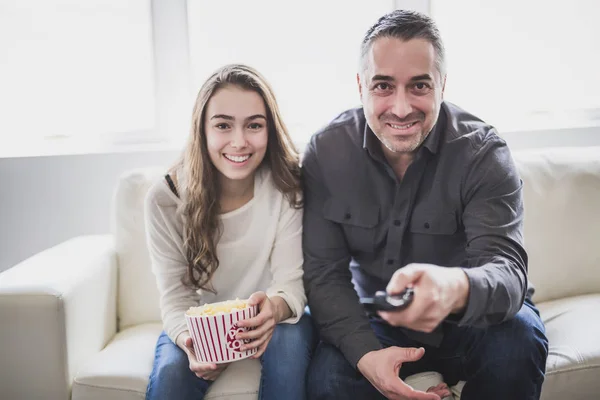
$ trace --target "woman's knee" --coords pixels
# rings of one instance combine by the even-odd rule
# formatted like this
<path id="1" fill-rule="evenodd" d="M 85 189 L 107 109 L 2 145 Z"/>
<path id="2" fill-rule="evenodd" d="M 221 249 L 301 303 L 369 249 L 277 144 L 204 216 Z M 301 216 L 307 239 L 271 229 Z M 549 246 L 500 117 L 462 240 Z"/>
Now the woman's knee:
<path id="1" fill-rule="evenodd" d="M 182 399 L 195 398 L 202 398 L 210 383 L 199 378 L 189 369 L 189 361 L 187 355 L 180 348 L 170 341 L 161 336 L 157 344 L 155 359 L 147 390 L 147 399 L 178 398 Z"/>
<path id="2" fill-rule="evenodd" d="M 267 349 L 272 348 L 272 350 L 277 349 L 278 352 L 283 352 L 292 354 L 303 353 L 309 356 L 312 355 L 316 341 L 316 331 L 312 322 L 309 316 L 303 315 L 299 321 L 295 324 L 278 324 L 274 330 L 273 335 Z"/>

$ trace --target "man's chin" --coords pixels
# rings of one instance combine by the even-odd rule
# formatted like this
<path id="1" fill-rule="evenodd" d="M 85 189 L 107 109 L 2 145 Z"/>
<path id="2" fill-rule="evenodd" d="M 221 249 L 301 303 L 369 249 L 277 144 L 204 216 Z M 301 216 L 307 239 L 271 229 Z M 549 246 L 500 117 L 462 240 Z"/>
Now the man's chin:
<path id="1" fill-rule="evenodd" d="M 392 141 L 387 140 L 383 142 L 384 146 L 392 153 L 412 153 L 418 148 L 419 144 L 414 138 L 409 138 L 412 140 L 400 141 L 396 140 Z"/>

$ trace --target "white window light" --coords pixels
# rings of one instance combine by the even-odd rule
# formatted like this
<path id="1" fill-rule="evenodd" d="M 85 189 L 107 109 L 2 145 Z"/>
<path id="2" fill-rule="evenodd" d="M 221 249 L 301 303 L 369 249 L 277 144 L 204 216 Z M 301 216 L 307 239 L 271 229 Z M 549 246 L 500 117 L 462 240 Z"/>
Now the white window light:
<path id="1" fill-rule="evenodd" d="M 600 13 L 600 3 L 594 0 L 574 0 L 567 2 L 550 2 L 543 0 L 514 0 L 492 1 L 466 0 L 457 1 L 433 0 L 431 4 L 431 15 L 438 24 L 446 47 L 448 74 L 445 98 L 464 108 L 497 127 L 501 133 L 523 131 L 600 126 L 600 78 L 597 72 L 600 68 L 600 27 L 597 18 Z"/>
<path id="2" fill-rule="evenodd" d="M 197 91 L 205 79 L 217 68 L 228 63 L 242 63 L 250 65 L 262 73 L 273 87 L 284 119 L 295 141 L 301 144 L 307 141 L 312 134 L 342 111 L 360 105 L 356 76 L 360 43 L 367 29 L 382 15 L 394 9 L 395 3 L 389 0 L 327 0 L 309 0 L 293 2 L 272 0 L 257 0 L 253 1 L 237 0 L 210 2 L 199 0 L 188 0 L 188 13 L 190 36 L 190 48 L 194 90 Z"/>
<path id="3" fill-rule="evenodd" d="M 88 146 L 108 140 L 126 140 L 132 136 L 151 136 L 155 126 L 155 108 L 150 0 L 98 0 L 94 1 L 62 0 L 0 0 L 0 141 L 3 153 L 9 149 L 31 149 L 42 142 L 58 144 L 88 143 Z"/>

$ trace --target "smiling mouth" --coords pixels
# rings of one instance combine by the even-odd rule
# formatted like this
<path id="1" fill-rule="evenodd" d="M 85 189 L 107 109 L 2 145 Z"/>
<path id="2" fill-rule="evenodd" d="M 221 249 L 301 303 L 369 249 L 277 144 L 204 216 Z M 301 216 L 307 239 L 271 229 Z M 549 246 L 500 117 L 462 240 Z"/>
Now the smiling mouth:
<path id="1" fill-rule="evenodd" d="M 405 124 L 401 124 L 403 125 L 397 124 L 387 123 L 385 124 L 396 130 L 407 130 L 411 128 L 411 127 L 415 125 L 420 121 L 416 121 L 411 123 Z"/>
<path id="2" fill-rule="evenodd" d="M 227 154 L 223 154 L 224 157 L 231 161 L 235 163 L 242 163 L 248 160 L 252 155 L 253 154 L 249 154 L 241 156 L 236 156 Z"/>

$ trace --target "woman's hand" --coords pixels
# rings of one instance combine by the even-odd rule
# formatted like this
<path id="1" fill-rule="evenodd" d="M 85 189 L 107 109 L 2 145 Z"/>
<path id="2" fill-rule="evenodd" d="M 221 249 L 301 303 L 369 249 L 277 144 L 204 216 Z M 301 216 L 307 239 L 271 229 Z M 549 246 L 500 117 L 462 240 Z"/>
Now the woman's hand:
<path id="1" fill-rule="evenodd" d="M 188 356 L 190 370 L 195 373 L 196 376 L 203 379 L 213 381 L 226 369 L 229 363 L 218 364 L 200 362 L 196 357 L 193 347 L 193 343 L 188 331 L 183 331 L 177 338 L 177 344 Z"/>
<path id="2" fill-rule="evenodd" d="M 259 348 L 257 353 L 250 358 L 258 358 L 263 354 L 273 334 L 276 324 L 287 318 L 291 315 L 291 311 L 285 301 L 280 297 L 276 296 L 269 298 L 263 291 L 252 294 L 248 301 L 248 305 L 258 305 L 259 313 L 255 317 L 238 322 L 238 326 L 253 329 L 246 332 L 239 333 L 236 338 L 240 340 L 251 340 L 250 342 L 243 345 L 241 349 L 243 351 Z"/>

